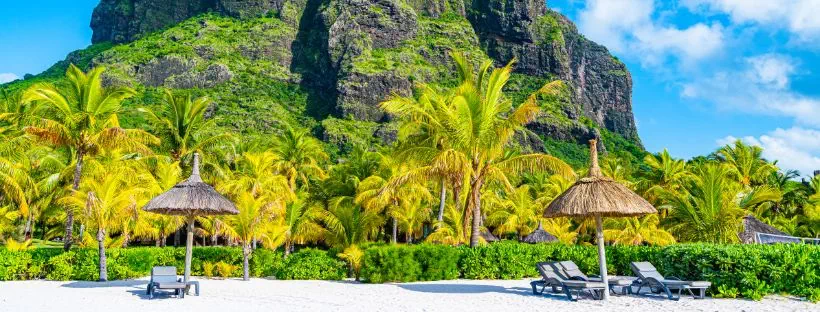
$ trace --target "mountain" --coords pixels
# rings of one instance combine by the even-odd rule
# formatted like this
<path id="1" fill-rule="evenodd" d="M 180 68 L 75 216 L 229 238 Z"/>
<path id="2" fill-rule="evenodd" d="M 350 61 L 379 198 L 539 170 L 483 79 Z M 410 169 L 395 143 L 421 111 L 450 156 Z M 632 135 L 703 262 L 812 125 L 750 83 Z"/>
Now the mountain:
<path id="1" fill-rule="evenodd" d="M 448 54 L 452 50 L 464 51 L 473 61 L 492 59 L 497 66 L 517 58 L 516 72 L 507 90 L 516 103 L 549 80 L 562 79 L 569 87 L 563 96 L 540 99 L 543 113 L 518 140 L 524 149 L 549 152 L 574 162 L 584 162 L 584 145 L 589 138 L 602 137 L 606 148 L 643 153 L 631 109 L 631 75 L 625 66 L 604 47 L 586 39 L 567 18 L 548 8 L 543 0 L 105 0 L 101 1 L 92 15 L 93 46 L 74 52 L 45 72 L 2 87 L 16 90 L 37 81 L 58 79 L 70 61 L 82 67 L 107 66 L 106 83 L 131 85 L 143 94 L 127 104 L 131 106 L 156 106 L 160 87 L 186 89 L 213 97 L 215 104 L 208 113 L 222 129 L 253 137 L 275 133 L 285 125 L 311 128 L 318 137 L 343 151 L 352 144 L 382 144 L 395 139 L 396 126 L 376 105 L 393 94 L 410 95 L 420 82 L 449 86 L 456 80 Z M 133 126 L 142 126 L 142 119 L 133 112 L 126 120 Z"/>

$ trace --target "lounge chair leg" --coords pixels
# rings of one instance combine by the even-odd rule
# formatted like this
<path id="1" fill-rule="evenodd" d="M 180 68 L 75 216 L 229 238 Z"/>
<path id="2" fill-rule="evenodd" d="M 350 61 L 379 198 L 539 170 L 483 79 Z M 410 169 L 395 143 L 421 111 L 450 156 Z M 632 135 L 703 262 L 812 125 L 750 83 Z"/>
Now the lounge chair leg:
<path id="1" fill-rule="evenodd" d="M 577 301 L 577 299 L 572 297 L 571 290 L 567 287 L 562 287 L 564 292 L 567 296 L 569 300 L 573 302 Z"/>
<path id="2" fill-rule="evenodd" d="M 533 295 L 537 295 L 539 294 L 537 289 L 538 287 L 537 288 L 537 283 L 534 281 L 530 283 L 532 288 Z"/>
<path id="3" fill-rule="evenodd" d="M 679 300 L 679 297 L 676 298 L 667 286 L 664 285 L 663 287 L 663 291 L 667 294 L 669 300 L 671 300 L 675 301 Z"/>

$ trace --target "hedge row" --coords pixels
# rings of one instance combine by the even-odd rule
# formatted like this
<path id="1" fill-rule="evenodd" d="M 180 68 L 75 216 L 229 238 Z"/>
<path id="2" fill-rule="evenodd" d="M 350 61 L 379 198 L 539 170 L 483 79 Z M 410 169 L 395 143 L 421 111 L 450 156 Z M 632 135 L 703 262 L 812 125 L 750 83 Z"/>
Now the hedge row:
<path id="1" fill-rule="evenodd" d="M 634 261 L 651 261 L 662 274 L 693 280 L 709 280 L 714 285 L 708 290 L 713 296 L 759 298 L 767 294 L 784 293 L 805 297 L 814 301 L 820 300 L 820 246 L 802 245 L 736 245 L 681 244 L 664 247 L 630 246 L 607 246 L 608 270 L 610 274 L 631 275 L 629 264 Z M 361 274 L 362 281 L 371 283 L 427 281 L 463 278 L 470 279 L 517 279 L 539 276 L 533 264 L 540 261 L 573 260 L 587 274 L 598 274 L 596 247 L 558 244 L 529 245 L 512 242 L 502 242 L 474 248 L 422 244 L 418 245 L 366 245 Z M 36 249 L 23 252 L 0 251 L 0 280 L 36 279 L 65 280 L 98 280 L 98 258 L 96 249 L 76 249 L 65 253 L 57 249 Z M 348 270 L 344 262 L 335 257 L 335 253 L 316 249 L 304 249 L 284 258 L 281 252 L 257 249 L 250 260 L 251 276 L 261 277 L 274 276 L 279 279 L 311 279 L 338 280 L 347 276 Z M 127 279 L 150 275 L 151 267 L 159 265 L 173 265 L 182 273 L 185 252 L 183 248 L 138 247 L 108 250 L 108 271 L 110 279 Z M 237 277 L 241 274 L 242 254 L 239 248 L 217 247 L 193 248 L 192 275 L 203 275 L 203 264 L 223 262 L 238 268 L 231 273 Z"/>
<path id="2" fill-rule="evenodd" d="M 662 274 L 693 280 L 708 280 L 714 284 L 709 290 L 712 295 L 720 297 L 745 297 L 758 300 L 767 294 L 784 293 L 805 297 L 813 301 L 820 300 L 820 246 L 802 245 L 733 245 L 681 244 L 665 247 L 629 246 L 607 246 L 608 273 L 615 275 L 632 275 L 629 264 L 634 261 L 651 261 Z M 538 276 L 534 263 L 542 261 L 573 260 L 585 273 L 598 275 L 597 252 L 596 247 L 556 244 L 529 245 L 510 242 L 502 242 L 476 248 L 425 245 L 380 247 L 366 250 L 361 279 L 371 283 L 421 281 L 459 278 L 474 279 L 518 279 Z"/>
<path id="3" fill-rule="evenodd" d="M 68 252 L 57 249 L 35 249 L 23 252 L 11 252 L 0 249 L 0 280 L 48 279 L 53 280 L 84 280 L 93 281 L 99 279 L 98 254 L 97 249 L 74 249 Z M 275 276 L 280 279 L 319 279 L 338 280 L 345 277 L 346 271 L 344 263 L 325 251 L 313 249 L 303 249 L 285 259 L 282 253 L 264 249 L 257 249 L 250 260 L 250 275 L 257 277 Z M 107 250 L 107 264 L 109 279 L 114 280 L 136 278 L 150 275 L 150 271 L 153 266 L 176 266 L 178 271 L 183 273 L 185 252 L 185 248 L 176 248 L 137 247 L 137 248 L 113 249 Z M 194 247 L 191 267 L 192 275 L 203 276 L 203 264 L 223 262 L 232 265 L 235 269 L 230 274 L 235 277 L 240 277 L 242 273 L 242 252 L 240 248 L 220 247 Z"/>

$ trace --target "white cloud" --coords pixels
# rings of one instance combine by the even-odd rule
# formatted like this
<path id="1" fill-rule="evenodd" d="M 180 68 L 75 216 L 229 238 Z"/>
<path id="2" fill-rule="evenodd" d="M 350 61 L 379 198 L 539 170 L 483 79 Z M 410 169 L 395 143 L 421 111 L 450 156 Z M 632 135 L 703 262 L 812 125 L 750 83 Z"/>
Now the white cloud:
<path id="1" fill-rule="evenodd" d="M 784 29 L 794 34 L 798 42 L 816 44 L 816 39 L 820 38 L 820 20 L 815 16 L 820 9 L 820 0 L 787 0 L 783 1 L 767 0 L 685 0 L 681 3 L 695 13 L 707 13 L 726 14 L 734 23 L 744 23 L 757 24 L 769 28 Z"/>
<path id="2" fill-rule="evenodd" d="M 796 62 L 787 56 L 775 54 L 767 54 L 745 59 L 745 68 L 739 71 L 720 71 L 709 77 L 683 84 L 680 95 L 685 98 L 700 98 L 715 104 L 717 108 L 726 110 L 767 115 L 791 117 L 800 124 L 815 127 L 820 127 L 820 98 L 810 97 L 791 90 L 789 84 L 791 77 L 795 74 Z"/>
<path id="3" fill-rule="evenodd" d="M 756 145 L 763 148 L 763 157 L 771 161 L 777 160 L 779 168 L 798 170 L 803 175 L 807 176 L 812 174 L 814 170 L 820 170 L 820 131 L 816 130 L 798 127 L 793 127 L 789 129 L 779 128 L 765 135 L 758 137 L 747 136 L 740 139 L 749 144 Z M 716 141 L 721 146 L 732 143 L 739 138 L 731 136 Z"/>
<path id="4" fill-rule="evenodd" d="M 0 73 L 0 84 L 10 82 L 19 79 L 19 78 L 16 74 L 12 73 Z"/>
<path id="5" fill-rule="evenodd" d="M 641 62 L 648 65 L 660 65 L 668 56 L 677 56 L 685 62 L 698 60 L 713 55 L 723 47 L 723 26 L 718 23 L 710 24 L 698 23 L 686 28 L 678 28 L 672 25 L 666 25 L 652 18 L 656 9 L 654 0 L 593 0 L 586 3 L 586 7 L 580 12 L 579 25 L 585 35 L 593 40 L 606 46 L 617 53 L 627 53 L 636 57 L 640 57 Z"/>

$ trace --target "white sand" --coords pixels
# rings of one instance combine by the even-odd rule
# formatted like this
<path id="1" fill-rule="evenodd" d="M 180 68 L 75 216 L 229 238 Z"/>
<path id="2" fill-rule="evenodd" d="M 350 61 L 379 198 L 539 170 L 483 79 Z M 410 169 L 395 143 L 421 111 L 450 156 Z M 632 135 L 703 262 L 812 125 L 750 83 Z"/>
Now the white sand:
<path id="1" fill-rule="evenodd" d="M 583 298 L 577 302 L 569 302 L 562 296 L 532 296 L 528 280 L 484 281 L 462 280 L 399 284 L 362 284 L 353 282 L 283 281 L 256 279 L 246 282 L 239 280 L 201 280 L 202 293 L 199 297 L 190 295 L 181 300 L 164 294 L 150 301 L 145 294 L 146 279 L 105 283 L 36 281 L 0 282 L 0 311 L 113 311 L 117 312 L 136 311 L 143 312 L 166 311 L 220 311 L 235 312 L 258 311 L 507 311 L 653 311 L 820 311 L 820 305 L 775 295 L 759 302 L 744 300 L 714 299 L 697 300 L 684 298 L 677 302 L 656 298 L 633 296 L 613 296 L 608 303 Z"/>

